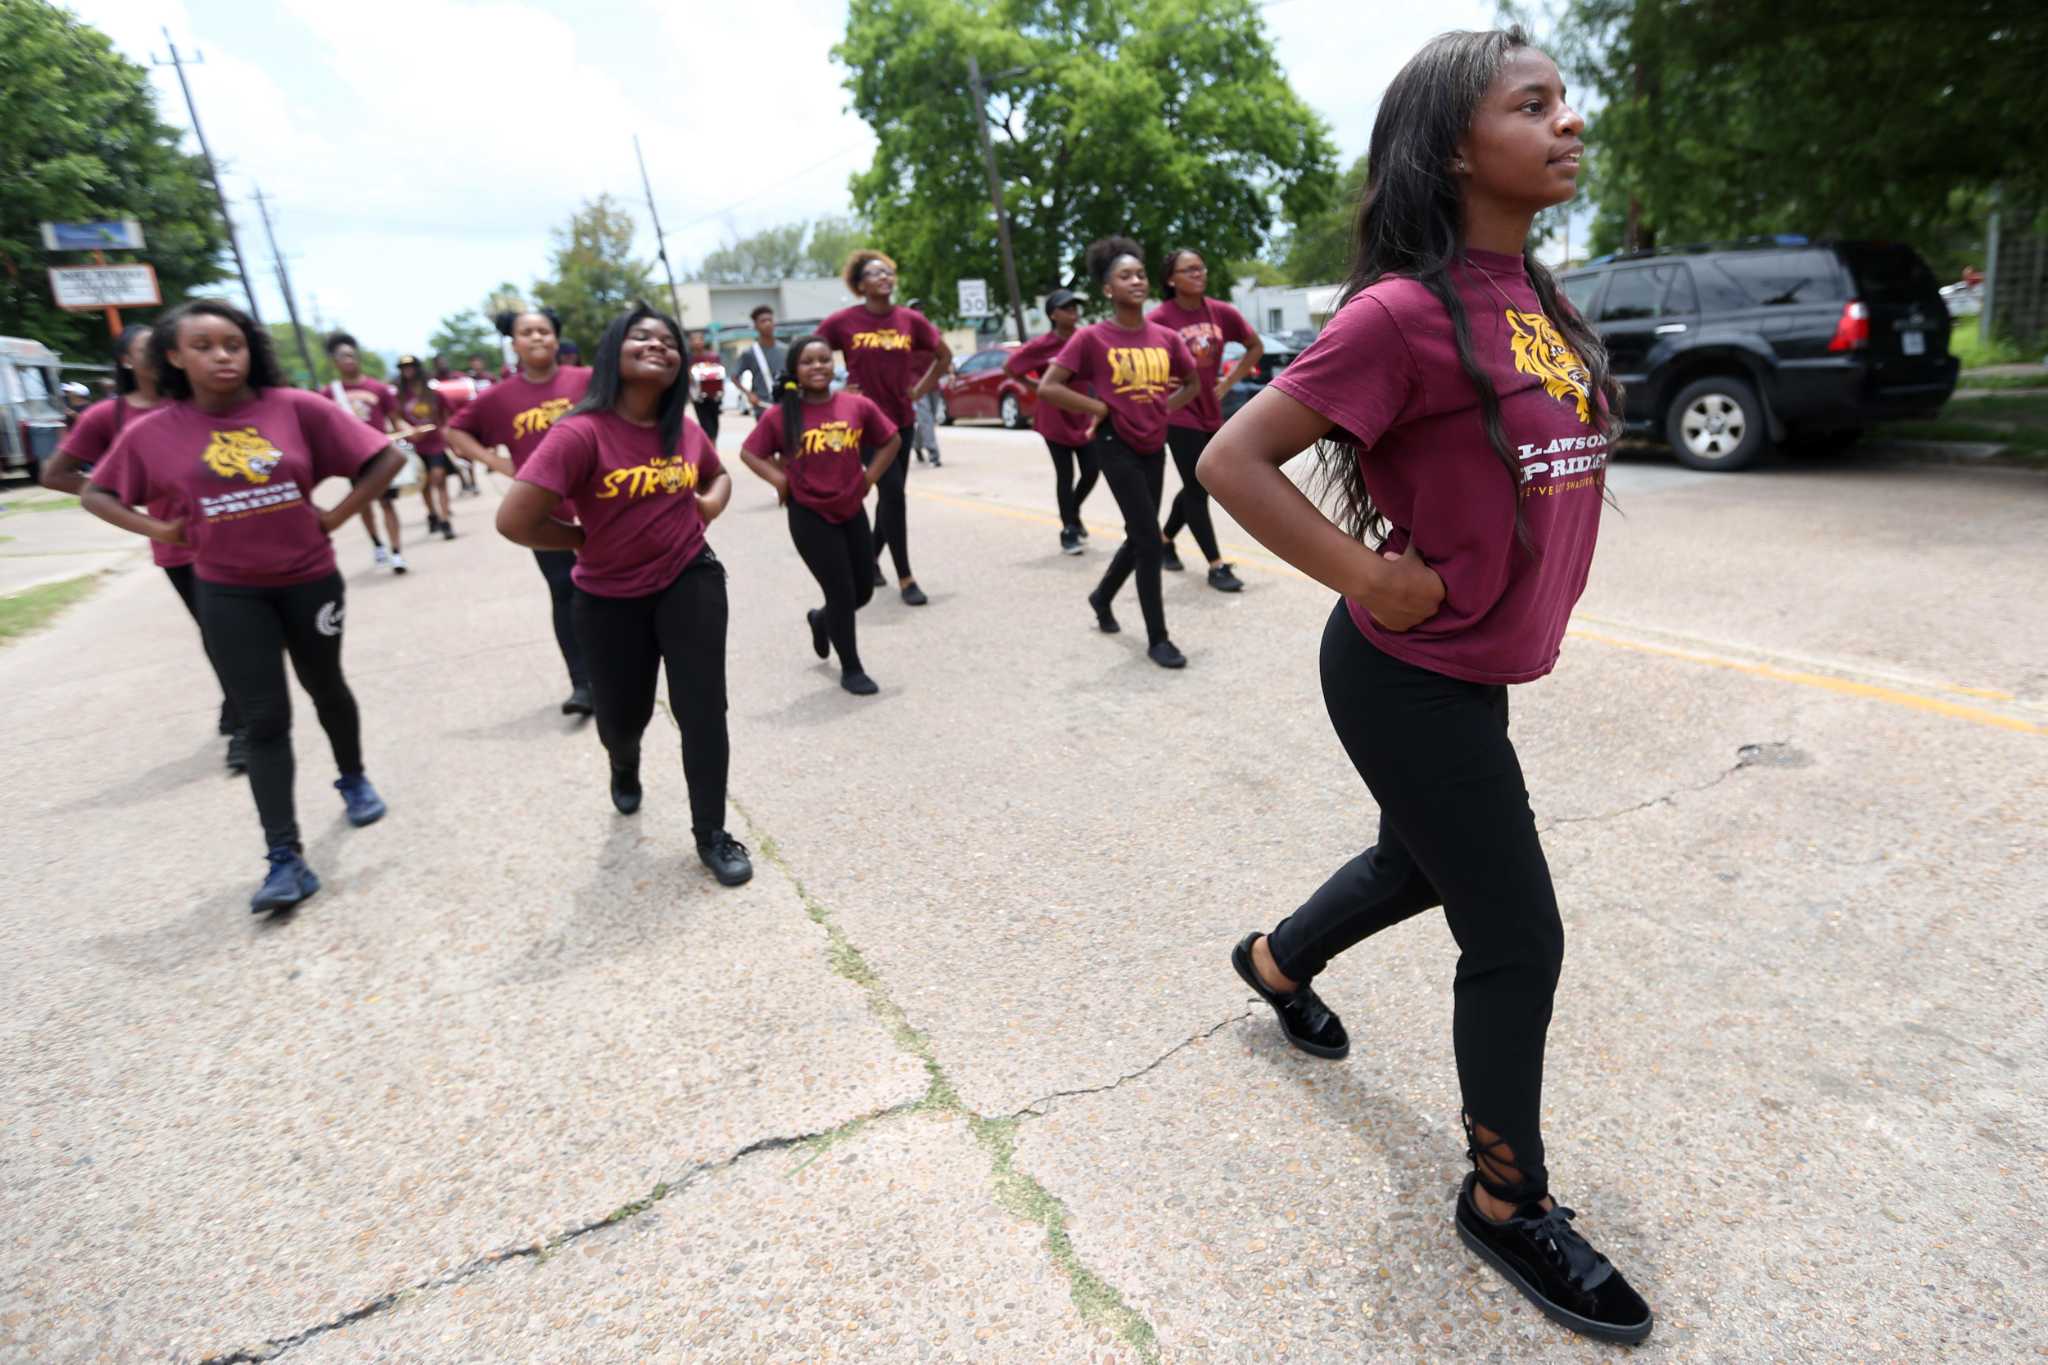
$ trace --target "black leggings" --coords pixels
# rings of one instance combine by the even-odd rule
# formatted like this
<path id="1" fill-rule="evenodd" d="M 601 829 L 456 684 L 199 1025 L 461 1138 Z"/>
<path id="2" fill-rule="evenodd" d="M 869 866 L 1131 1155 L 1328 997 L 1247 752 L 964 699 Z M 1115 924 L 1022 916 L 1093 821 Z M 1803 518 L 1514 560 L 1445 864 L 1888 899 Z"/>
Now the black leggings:
<path id="1" fill-rule="evenodd" d="M 824 593 L 827 633 L 845 673 L 862 672 L 856 640 L 855 612 L 873 599 L 872 565 L 875 558 L 872 535 L 864 507 L 843 523 L 832 523 L 815 511 L 792 500 L 788 507 L 789 530 L 796 549 Z"/>
<path id="2" fill-rule="evenodd" d="M 549 587 L 552 604 L 553 629 L 573 687 L 588 686 L 588 677 L 574 625 L 574 590 L 571 576 L 577 560 L 573 550 L 535 550 L 534 558 Z"/>
<path id="3" fill-rule="evenodd" d="M 1327 622 L 1320 655 L 1324 697 L 1333 727 L 1382 812 L 1377 843 L 1333 874 L 1298 910 L 1273 930 L 1269 944 L 1280 973 L 1300 983 L 1310 980 L 1339 952 L 1418 913 L 1441 905 L 1460 952 L 1455 978 L 1454 1045 L 1466 1117 L 1506 1143 L 1519 1183 L 1480 1173 L 1490 1193 L 1517 1204 L 1548 1193 L 1539 1115 L 1545 1039 L 1563 956 L 1563 929 L 1519 762 L 1508 734 L 1507 688 L 1461 681 L 1395 660 L 1365 640 L 1340 599 Z"/>
<path id="4" fill-rule="evenodd" d="M 1191 529 L 1199 549 L 1211 565 L 1221 560 L 1221 554 L 1210 513 L 1210 497 L 1197 477 L 1196 465 L 1214 433 L 1179 427 L 1168 427 L 1168 444 L 1182 483 L 1161 534 L 1170 541 L 1184 528 Z"/>
<path id="5" fill-rule="evenodd" d="M 1081 526 L 1081 506 L 1096 484 L 1099 472 L 1093 447 L 1065 445 L 1044 437 L 1055 467 L 1057 508 L 1064 528 L 1078 530 Z M 1077 463 L 1081 474 L 1077 485 L 1075 476 Z"/>
<path id="6" fill-rule="evenodd" d="M 197 625 L 200 619 L 197 582 L 193 567 L 188 565 L 164 566 L 164 573 Z M 211 648 L 207 646 L 206 653 L 222 692 L 222 701 L 218 718 L 218 732 L 224 735 L 235 733 L 240 727 L 234 703 L 228 693 L 226 681 Z M 206 643 L 202 628 L 202 644 Z"/>
<path id="7" fill-rule="evenodd" d="M 693 831 L 700 840 L 723 827 L 730 751 L 727 725 L 726 640 L 728 613 L 725 569 L 707 548 L 666 588 L 639 598 L 607 598 L 576 590 L 575 623 L 579 639 L 585 643 L 598 734 L 615 767 L 638 767 L 642 735 L 653 716 L 658 672 L 666 665 L 670 708 L 681 732 L 682 759 L 689 795 Z"/>
<path id="8" fill-rule="evenodd" d="M 716 445 L 719 430 L 721 406 L 719 399 L 693 400 L 692 405 L 697 422 L 711 442 Z"/>
<path id="9" fill-rule="evenodd" d="M 204 582 L 198 592 L 202 633 L 238 711 L 246 732 L 248 777 L 268 846 L 301 849 L 294 799 L 295 761 L 291 740 L 291 700 L 283 662 L 288 654 L 299 681 L 312 699 L 342 777 L 363 773 L 358 706 L 342 674 L 341 655 L 346 586 L 339 572 L 311 582 L 283 587 L 243 587 Z"/>
<path id="10" fill-rule="evenodd" d="M 1158 520 L 1158 509 L 1164 480 L 1164 452 L 1135 453 L 1117 437 L 1099 433 L 1092 447 L 1101 473 L 1123 515 L 1126 533 L 1095 592 L 1104 604 L 1111 601 L 1135 568 L 1138 594 L 1150 645 L 1167 639 L 1160 577 L 1164 555 Z"/>
<path id="11" fill-rule="evenodd" d="M 872 558 L 878 563 L 883 547 L 888 550 L 899 581 L 913 578 L 908 550 L 906 488 L 910 460 L 908 448 L 899 447 L 899 452 L 876 486 L 877 500 L 873 531 L 875 546 Z M 873 450 L 864 450 L 863 464 L 872 464 Z"/>

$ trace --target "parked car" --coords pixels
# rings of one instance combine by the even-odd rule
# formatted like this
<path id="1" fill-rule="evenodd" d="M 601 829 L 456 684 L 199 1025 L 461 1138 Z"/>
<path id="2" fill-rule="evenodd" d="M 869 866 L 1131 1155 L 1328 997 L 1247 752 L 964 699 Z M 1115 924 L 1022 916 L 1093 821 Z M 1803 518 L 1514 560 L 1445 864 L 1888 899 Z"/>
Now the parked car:
<path id="1" fill-rule="evenodd" d="M 1291 333 L 1286 337 L 1260 333 L 1264 349 L 1259 366 L 1225 393 L 1221 404 L 1223 416 L 1226 420 L 1268 384 L 1274 376 L 1306 348 L 1306 343 L 1296 344 Z M 1222 359 L 1223 372 L 1227 374 L 1243 356 L 1245 348 L 1238 342 L 1226 343 Z"/>
<path id="2" fill-rule="evenodd" d="M 54 452 L 66 429 L 68 415 L 62 396 L 59 355 L 38 341 L 0 336 L 0 474 L 26 473 L 31 478 L 39 477 L 41 466 Z"/>
<path id="3" fill-rule="evenodd" d="M 1697 470 L 1737 470 L 1754 463 L 1773 442 L 1842 448 L 1875 421 L 1936 415 L 1955 389 L 1960 364 L 1949 353 L 1950 317 L 1930 268 L 1910 245 L 1878 242 L 1812 242 L 1790 237 L 1734 246 L 1672 248 L 1605 257 L 1562 277 L 1567 297 L 1600 332 L 1625 395 L 1626 429 L 1667 439 L 1680 462 Z"/>
<path id="4" fill-rule="evenodd" d="M 1035 387 L 1005 374 L 1002 366 L 1019 347 L 1019 343 L 1007 342 L 975 353 L 956 362 L 953 370 L 939 380 L 944 425 L 960 420 L 997 419 L 1008 429 L 1025 429 L 1032 424 L 1036 403 Z"/>

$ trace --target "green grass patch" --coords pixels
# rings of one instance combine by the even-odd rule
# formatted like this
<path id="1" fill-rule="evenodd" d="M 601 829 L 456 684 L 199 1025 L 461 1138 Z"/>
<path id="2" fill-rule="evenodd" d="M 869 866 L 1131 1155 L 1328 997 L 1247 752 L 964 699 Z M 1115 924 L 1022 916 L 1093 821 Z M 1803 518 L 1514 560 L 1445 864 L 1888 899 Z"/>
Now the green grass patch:
<path id="1" fill-rule="evenodd" d="M 1881 428 L 1883 434 L 1908 438 L 1993 443 L 2006 446 L 2008 453 L 2031 460 L 2048 457 L 2048 395 L 1995 396 L 1951 403 L 1942 416 L 1934 420 L 1887 423 Z"/>
<path id="2" fill-rule="evenodd" d="M 1976 317 L 1955 319 L 1950 338 L 1950 353 L 1958 358 L 1964 370 L 1994 365 L 2037 362 L 2042 358 L 2038 352 L 2032 353 L 2006 338 L 1995 337 L 1988 341 L 1980 339 Z"/>
<path id="3" fill-rule="evenodd" d="M 0 599 L 0 644 L 5 644 L 45 627 L 67 608 L 89 596 L 100 584 L 100 575 L 81 576 L 37 587 Z"/>
<path id="4" fill-rule="evenodd" d="M 8 501 L 4 509 L 0 509 L 0 517 L 39 512 L 74 510 L 80 508 L 80 500 L 75 496 L 63 495 L 58 497 Z"/>
<path id="5" fill-rule="evenodd" d="M 2048 373 L 2037 375 L 1975 374 L 1966 371 L 1959 378 L 1958 387 L 1962 389 L 1995 390 L 2040 390 L 2048 394 Z"/>

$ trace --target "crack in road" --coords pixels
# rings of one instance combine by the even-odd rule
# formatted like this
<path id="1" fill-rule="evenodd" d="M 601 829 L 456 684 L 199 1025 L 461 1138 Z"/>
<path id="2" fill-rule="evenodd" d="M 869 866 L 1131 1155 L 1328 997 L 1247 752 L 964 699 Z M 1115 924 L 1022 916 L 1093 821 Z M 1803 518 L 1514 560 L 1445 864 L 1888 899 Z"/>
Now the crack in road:
<path id="1" fill-rule="evenodd" d="M 1700 793 L 1716 787 L 1737 773 L 1753 767 L 1776 765 L 1776 760 L 1764 756 L 1774 751 L 1789 749 L 1789 742 L 1779 741 L 1766 744 L 1751 744 L 1740 747 L 1736 763 L 1707 781 L 1678 788 L 1632 805 L 1606 812 L 1586 815 L 1557 817 L 1537 827 L 1539 834 L 1569 824 L 1607 822 L 1662 805 L 1675 805 L 1678 798 Z"/>
<path id="2" fill-rule="evenodd" d="M 1145 1076 L 1188 1047 L 1206 1040 L 1227 1026 L 1253 1017 L 1256 1009 L 1247 1009 L 1181 1041 L 1144 1067 L 1119 1077 L 1106 1085 L 1054 1092 L 1031 1102 L 1010 1115 L 1012 1119 L 1044 1116 L 1040 1107 L 1057 1099 L 1104 1093 L 1115 1090 L 1128 1081 Z"/>

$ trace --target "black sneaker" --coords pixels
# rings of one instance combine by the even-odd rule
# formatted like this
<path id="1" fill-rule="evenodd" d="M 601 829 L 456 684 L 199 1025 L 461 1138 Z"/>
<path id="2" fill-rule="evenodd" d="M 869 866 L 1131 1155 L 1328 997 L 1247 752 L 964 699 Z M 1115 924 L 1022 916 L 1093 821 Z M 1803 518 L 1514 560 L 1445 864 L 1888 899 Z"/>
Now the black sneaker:
<path id="1" fill-rule="evenodd" d="M 1112 611 L 1108 602 L 1099 598 L 1097 592 L 1091 592 L 1087 599 L 1095 614 L 1098 628 L 1101 632 L 1109 634 L 1119 633 L 1121 628 Z"/>
<path id="2" fill-rule="evenodd" d="M 615 760 L 611 763 L 610 795 L 617 812 L 623 815 L 633 815 L 641 808 L 643 794 L 637 755 L 629 763 L 623 764 Z"/>
<path id="3" fill-rule="evenodd" d="M 700 859 L 721 884 L 729 887 L 743 884 L 751 879 L 753 871 L 746 847 L 733 838 L 727 831 L 721 829 L 696 843 Z"/>
<path id="4" fill-rule="evenodd" d="M 444 520 L 441 523 L 440 529 L 444 539 L 449 540 L 456 538 L 456 534 L 452 525 L 452 521 Z"/>
<path id="5" fill-rule="evenodd" d="M 250 909 L 252 914 L 264 914 L 290 910 L 317 893 L 321 883 L 297 850 L 289 846 L 281 846 L 270 850 L 267 855 L 269 867 L 265 880 L 252 898 Z"/>
<path id="6" fill-rule="evenodd" d="M 1554 1321 L 1585 1336 L 1626 1344 L 1641 1343 L 1652 1333 L 1653 1313 L 1622 1275 L 1570 1225 L 1576 1213 L 1560 1205 L 1545 1211 L 1536 1203 L 1523 1204 L 1511 1218 L 1496 1224 L 1479 1211 L 1471 1196 L 1478 1175 L 1468 1174 L 1456 1201 L 1455 1222 L 1461 1239 Z"/>
<path id="7" fill-rule="evenodd" d="M 437 534 L 441 526 L 437 515 L 430 513 L 428 520 L 428 535 Z"/>
<path id="8" fill-rule="evenodd" d="M 560 709 L 563 715 L 573 715 L 590 716 L 594 714 L 594 704 L 590 688 L 587 683 L 573 683 L 571 693 L 562 703 Z"/>
<path id="9" fill-rule="evenodd" d="M 238 731 L 229 735 L 226 750 L 225 761 L 226 769 L 230 774 L 237 775 L 245 773 L 247 769 L 247 741 L 245 732 Z"/>
<path id="10" fill-rule="evenodd" d="M 929 604 L 929 599 L 917 583 L 913 581 L 900 589 L 901 600 L 907 605 L 915 607 Z"/>
<path id="11" fill-rule="evenodd" d="M 879 685 L 865 672 L 857 670 L 843 673 L 841 685 L 845 691 L 857 696 L 872 696 L 879 692 Z"/>
<path id="12" fill-rule="evenodd" d="M 816 656 L 822 660 L 829 658 L 830 646 L 823 610 L 811 608 L 807 613 L 807 620 L 810 628 L 812 645 Z"/>
<path id="13" fill-rule="evenodd" d="M 1074 527 L 1065 527 L 1060 531 L 1059 541 L 1062 554 L 1069 555 L 1079 555 L 1083 553 L 1080 536 Z"/>
<path id="14" fill-rule="evenodd" d="M 873 578 L 873 586 L 878 587 L 885 587 L 888 581 L 878 561 L 874 567 Z"/>
<path id="15" fill-rule="evenodd" d="M 1211 567 L 1208 571 L 1207 578 L 1208 584 L 1211 588 L 1224 593 L 1237 593 L 1243 590 L 1243 583 L 1234 573 L 1231 566 L 1226 563 Z"/>
<path id="16" fill-rule="evenodd" d="M 351 825 L 359 828 L 378 822 L 387 812 L 387 806 L 363 774 L 359 773 L 338 778 L 333 785 L 344 801 L 346 817 Z"/>
<path id="17" fill-rule="evenodd" d="M 1149 646 L 1147 653 L 1149 659 L 1163 668 L 1174 670 L 1185 668 L 1187 662 L 1186 656 L 1169 640 L 1161 640 Z"/>
<path id="18" fill-rule="evenodd" d="M 1275 1010 L 1284 1037 L 1296 1048 L 1319 1057 L 1341 1059 L 1349 1055 L 1348 1035 L 1340 1020 L 1319 998 L 1310 985 L 1304 984 L 1292 992 L 1284 994 L 1268 989 L 1260 979 L 1252 958 L 1253 946 L 1260 935 L 1253 933 L 1247 935 L 1232 951 L 1231 962 L 1238 974 L 1257 995 Z"/>
<path id="19" fill-rule="evenodd" d="M 1184 565 L 1178 554 L 1175 542 L 1169 539 L 1164 542 L 1162 567 L 1167 571 L 1180 572 L 1184 571 Z"/>

